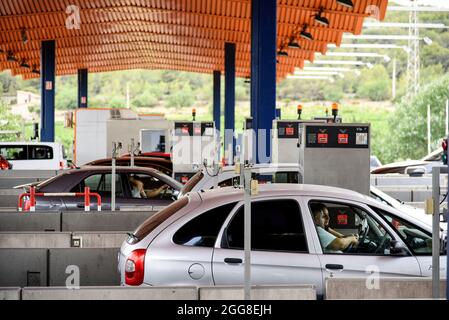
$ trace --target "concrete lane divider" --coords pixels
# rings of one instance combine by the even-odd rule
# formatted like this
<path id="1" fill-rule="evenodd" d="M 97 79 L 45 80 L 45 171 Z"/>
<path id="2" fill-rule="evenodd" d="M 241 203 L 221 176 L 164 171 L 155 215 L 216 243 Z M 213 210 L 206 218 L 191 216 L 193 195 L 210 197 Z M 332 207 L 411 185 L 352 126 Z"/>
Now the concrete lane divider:
<path id="1" fill-rule="evenodd" d="M 21 288 L 19 287 L 0 287 L 0 300 L 21 300 Z"/>
<path id="2" fill-rule="evenodd" d="M 297 285 L 295 286 L 252 286 L 251 291 L 251 299 L 254 300 L 316 300 L 317 298 L 316 290 L 314 285 Z M 217 286 L 215 287 L 199 287 L 199 300 L 244 300 L 244 286 Z"/>
<path id="3" fill-rule="evenodd" d="M 118 260 L 117 260 L 119 248 L 69 248 L 65 249 L 49 249 L 49 286 L 64 286 L 68 283 L 78 284 L 81 286 L 112 286 L 119 285 L 120 281 L 118 271 Z"/>
<path id="4" fill-rule="evenodd" d="M 48 268 L 47 259 L 48 249 L 42 249 L 24 248 L 6 249 L 2 248 L 0 251 L 0 287 L 9 287 L 42 286 L 47 286 L 47 272 Z"/>
<path id="5" fill-rule="evenodd" d="M 0 212 L 0 231 L 61 231 L 61 212 Z"/>
<path id="6" fill-rule="evenodd" d="M 78 289 L 69 289 L 65 287 L 30 288 L 22 288 L 22 300 L 198 300 L 198 291 L 196 287 L 139 287 L 101 286 L 99 287 L 81 287 Z"/>
<path id="7" fill-rule="evenodd" d="M 72 236 L 70 232 L 0 232 L 0 248 L 69 248 L 71 245 L 71 238 Z"/>
<path id="8" fill-rule="evenodd" d="M 407 277 L 381 278 L 377 281 L 366 283 L 370 279 L 364 278 L 326 278 L 326 288 L 325 299 L 330 300 L 334 300 L 343 299 L 347 300 L 380 299 L 432 299 L 432 278 Z M 446 297 L 446 280 L 441 280 L 440 287 L 441 298 Z"/>
<path id="9" fill-rule="evenodd" d="M 134 230 L 144 221 L 156 212 L 126 212 L 122 211 L 110 212 L 105 211 L 103 212 L 62 212 L 62 231 L 130 231 Z"/>
<path id="10" fill-rule="evenodd" d="M 119 248 L 127 237 L 126 232 L 113 232 L 102 231 L 98 232 L 72 232 L 72 247 L 93 248 Z"/>

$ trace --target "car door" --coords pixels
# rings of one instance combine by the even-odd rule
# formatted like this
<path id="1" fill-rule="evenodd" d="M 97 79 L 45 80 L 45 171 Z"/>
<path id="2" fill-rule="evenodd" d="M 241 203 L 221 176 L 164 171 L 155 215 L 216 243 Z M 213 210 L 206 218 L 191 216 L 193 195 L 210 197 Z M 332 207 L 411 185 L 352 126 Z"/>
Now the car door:
<path id="1" fill-rule="evenodd" d="M 145 262 L 146 266 L 145 278 L 146 283 L 153 285 L 185 285 L 208 286 L 213 285 L 211 264 L 214 247 L 219 232 L 225 220 L 236 204 L 236 202 L 221 204 L 213 204 L 199 211 L 194 208 L 191 210 L 196 214 L 187 214 L 169 226 L 154 239 L 149 246 Z"/>
<path id="2" fill-rule="evenodd" d="M 71 189 L 71 192 L 84 192 L 84 187 L 89 187 L 91 192 L 99 193 L 102 203 L 102 210 L 111 210 L 111 173 L 103 173 L 93 173 L 85 177 Z M 125 193 L 122 174 L 118 173 L 116 175 L 116 209 L 120 209 L 120 207 L 126 204 L 125 199 Z M 84 210 L 84 197 L 76 197 L 63 197 L 66 209 L 77 211 Z M 96 211 L 96 198 L 91 196 L 91 209 Z"/>
<path id="3" fill-rule="evenodd" d="M 311 226 L 303 220 L 299 204 L 295 198 L 270 198 L 262 200 L 253 200 L 251 212 L 252 243 L 251 258 L 251 285 L 311 284 L 315 285 L 319 295 L 322 291 L 322 278 L 320 263 L 308 231 Z M 215 285 L 242 285 L 244 281 L 244 252 L 243 248 L 244 238 L 243 233 L 244 207 L 241 201 L 234 211 L 226 221 L 221 231 L 214 250 L 212 268 Z"/>
<path id="4" fill-rule="evenodd" d="M 173 202 L 173 197 L 175 194 L 175 190 L 167 183 L 158 177 L 155 176 L 148 173 L 138 172 L 130 172 L 125 175 L 124 181 L 128 190 L 125 197 L 124 201 L 127 206 L 140 206 L 151 207 L 150 210 L 155 211 L 159 211 L 161 210 Z M 146 193 L 138 193 L 138 188 L 136 183 L 140 183 Z"/>
<path id="5" fill-rule="evenodd" d="M 371 274 L 377 273 L 381 276 L 421 276 L 421 271 L 417 259 L 408 250 L 395 254 L 391 248 L 392 240 L 405 249 L 405 245 L 396 233 L 376 214 L 367 206 L 362 203 L 338 199 L 317 197 L 302 197 L 302 206 L 304 211 L 308 211 L 307 219 L 316 226 L 315 230 L 312 234 L 314 243 L 320 252 L 319 257 L 323 274 L 323 283 L 327 277 L 367 277 Z M 317 224 L 315 219 L 317 210 L 313 208 L 320 204 L 324 204 L 329 213 L 329 223 L 326 232 L 335 232 L 347 237 L 360 232 L 359 242 L 357 246 L 351 250 L 330 250 L 329 247 L 323 248 L 324 241 L 319 238 Z"/>

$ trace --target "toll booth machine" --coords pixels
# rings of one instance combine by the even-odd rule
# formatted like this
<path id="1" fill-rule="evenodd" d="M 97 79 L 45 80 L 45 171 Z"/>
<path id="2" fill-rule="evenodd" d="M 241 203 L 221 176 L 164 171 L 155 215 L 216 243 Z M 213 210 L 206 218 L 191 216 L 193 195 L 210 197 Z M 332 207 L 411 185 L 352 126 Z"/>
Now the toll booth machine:
<path id="1" fill-rule="evenodd" d="M 349 189 L 368 195 L 370 187 L 370 124 L 351 124 L 329 123 L 324 124 L 316 123 L 302 123 L 300 126 L 301 137 L 299 151 L 299 164 L 302 171 L 303 183 L 310 184 L 314 184 L 338 187 Z"/>
<path id="2" fill-rule="evenodd" d="M 210 166 L 219 162 L 218 155 L 219 149 L 219 145 L 215 131 L 215 126 L 213 121 L 175 121 L 172 133 L 172 150 L 173 172 L 173 178 L 182 183 L 186 183 L 195 173 L 205 165 Z"/>
<path id="3" fill-rule="evenodd" d="M 272 150 L 273 154 L 272 159 L 273 163 L 299 163 L 299 151 L 301 134 L 300 133 L 300 124 L 305 123 L 318 123 L 325 124 L 326 120 L 273 120 L 272 141 Z"/>
<path id="4" fill-rule="evenodd" d="M 314 184 L 339 187 L 353 190 L 365 194 L 369 194 L 370 178 L 370 124 L 344 124 L 338 114 L 338 104 L 332 104 L 332 116 L 316 117 L 311 120 L 301 120 L 302 106 L 298 105 L 298 120 L 273 120 L 273 126 L 272 145 L 273 163 L 299 163 L 299 183 Z"/>

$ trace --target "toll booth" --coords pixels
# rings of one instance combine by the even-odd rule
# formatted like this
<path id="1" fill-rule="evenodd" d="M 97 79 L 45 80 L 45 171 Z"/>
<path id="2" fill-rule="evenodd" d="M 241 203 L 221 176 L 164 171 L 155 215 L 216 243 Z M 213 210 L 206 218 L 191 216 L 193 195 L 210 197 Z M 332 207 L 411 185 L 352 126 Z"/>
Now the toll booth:
<path id="1" fill-rule="evenodd" d="M 273 163 L 299 163 L 299 150 L 301 133 L 300 135 L 300 124 L 305 123 L 319 123 L 323 124 L 327 122 L 324 119 L 320 120 L 273 120 L 272 143 L 272 155 Z"/>
<path id="2" fill-rule="evenodd" d="M 215 130 L 215 126 L 213 121 L 175 121 L 172 131 L 172 150 L 173 172 L 173 177 L 182 183 L 186 183 L 204 164 L 209 165 L 218 164 L 219 145 Z"/>
<path id="3" fill-rule="evenodd" d="M 80 166 L 91 161 L 111 157 L 112 155 L 112 142 L 121 142 L 123 146 L 123 153 L 127 153 L 127 146 L 133 141 L 140 141 L 141 146 L 146 143 L 145 136 L 142 136 L 142 131 L 149 130 L 156 133 L 153 139 L 158 142 L 149 145 L 158 145 L 162 152 L 169 152 L 171 146 L 169 136 L 173 122 L 166 119 L 164 115 L 160 114 L 142 115 L 128 109 L 108 109 L 80 108 L 75 111 L 74 158 L 76 165 Z M 145 150 L 148 151 L 157 151 L 155 150 Z"/>
<path id="4" fill-rule="evenodd" d="M 349 189 L 368 195 L 370 187 L 370 124 L 307 123 L 300 123 L 300 135 L 299 157 L 300 173 L 303 178 L 303 183 L 310 184 L 314 184 L 338 187 Z"/>
<path id="5" fill-rule="evenodd" d="M 166 130 L 150 129 L 140 129 L 140 150 L 142 153 L 149 152 L 159 152 L 166 153 Z"/>

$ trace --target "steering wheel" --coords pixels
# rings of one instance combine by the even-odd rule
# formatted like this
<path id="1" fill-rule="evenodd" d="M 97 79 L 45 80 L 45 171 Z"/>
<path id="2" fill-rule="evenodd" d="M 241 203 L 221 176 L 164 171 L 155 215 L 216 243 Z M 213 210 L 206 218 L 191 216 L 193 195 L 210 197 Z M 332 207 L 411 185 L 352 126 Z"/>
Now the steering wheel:
<path id="1" fill-rule="evenodd" d="M 361 243 L 363 244 L 366 238 L 370 228 L 369 229 L 369 225 L 367 221 L 367 218 L 365 217 L 361 225 L 363 226 L 359 232 L 359 243 Z"/>
<path id="2" fill-rule="evenodd" d="M 168 185 L 164 185 L 166 186 L 162 189 L 164 190 L 159 194 L 159 199 L 164 199 L 166 195 L 168 189 Z"/>
<path id="3" fill-rule="evenodd" d="M 380 253 L 385 249 L 389 239 L 390 239 L 388 235 L 386 234 L 387 235 L 383 236 L 378 246 L 374 252 L 375 253 Z"/>

